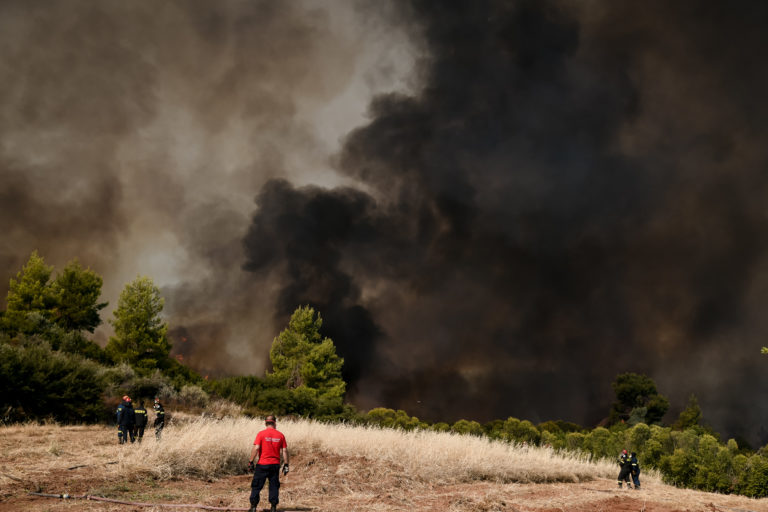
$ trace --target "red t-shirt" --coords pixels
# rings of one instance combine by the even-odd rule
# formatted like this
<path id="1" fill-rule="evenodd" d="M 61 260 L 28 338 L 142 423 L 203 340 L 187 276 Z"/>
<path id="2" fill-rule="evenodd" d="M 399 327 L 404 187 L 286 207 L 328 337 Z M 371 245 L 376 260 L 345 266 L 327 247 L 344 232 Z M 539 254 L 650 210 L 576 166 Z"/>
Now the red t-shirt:
<path id="1" fill-rule="evenodd" d="M 257 434 L 253 445 L 260 445 L 260 455 L 257 464 L 280 464 L 280 448 L 287 448 L 285 436 L 280 432 L 274 428 L 269 427 Z"/>

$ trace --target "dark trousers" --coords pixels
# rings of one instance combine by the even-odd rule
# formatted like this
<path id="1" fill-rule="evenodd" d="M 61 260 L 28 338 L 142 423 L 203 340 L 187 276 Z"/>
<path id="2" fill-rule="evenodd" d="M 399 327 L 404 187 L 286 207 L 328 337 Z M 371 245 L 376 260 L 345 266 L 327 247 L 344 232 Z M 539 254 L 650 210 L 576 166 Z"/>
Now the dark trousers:
<path id="1" fill-rule="evenodd" d="M 622 482 L 626 482 L 629 487 L 630 483 L 630 474 L 631 468 L 629 467 L 622 467 L 618 476 L 618 484 L 621 486 Z"/>
<path id="2" fill-rule="evenodd" d="M 266 465 L 256 465 L 254 468 L 254 474 L 251 486 L 252 488 L 250 498 L 250 502 L 253 507 L 257 506 L 260 499 L 260 493 L 267 479 L 269 480 L 269 503 L 276 505 L 279 503 L 279 489 L 280 485 L 279 478 L 279 474 L 280 464 L 270 464 Z"/>
<path id="3" fill-rule="evenodd" d="M 639 475 L 639 471 L 636 471 L 631 473 L 633 483 L 636 488 L 639 488 L 640 486 Z"/>
<path id="4" fill-rule="evenodd" d="M 133 425 L 118 425 L 118 439 L 120 444 L 123 444 L 128 441 L 130 435 L 130 441 L 132 444 L 135 440 L 134 430 Z"/>
<path id="5" fill-rule="evenodd" d="M 163 428 L 164 430 L 164 421 L 163 423 L 155 424 L 155 430 L 156 440 L 160 440 L 162 433 Z"/>
<path id="6" fill-rule="evenodd" d="M 144 424 L 140 426 L 138 425 L 134 427 L 134 434 L 139 442 L 141 442 L 143 438 L 145 428 Z"/>

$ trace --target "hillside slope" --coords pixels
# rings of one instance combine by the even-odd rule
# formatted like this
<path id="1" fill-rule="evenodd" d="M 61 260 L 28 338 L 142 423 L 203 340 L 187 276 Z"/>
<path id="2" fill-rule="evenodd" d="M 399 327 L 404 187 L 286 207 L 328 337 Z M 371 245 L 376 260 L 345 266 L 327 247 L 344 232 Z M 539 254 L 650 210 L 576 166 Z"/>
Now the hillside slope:
<path id="1" fill-rule="evenodd" d="M 519 512 L 646 511 L 768 512 L 768 499 L 759 500 L 676 489 L 649 475 L 642 490 L 616 490 L 612 465 L 558 458 L 545 450 L 502 446 L 480 440 L 444 435 L 431 436 L 299 422 L 277 425 L 287 434 L 293 455 L 292 471 L 282 482 L 280 510 L 321 511 L 515 511 Z M 23 510 L 36 512 L 74 510 L 114 511 L 171 510 L 166 508 L 129 506 L 81 500 L 63 500 L 29 496 L 28 491 L 95 495 L 133 502 L 160 503 L 199 503 L 215 507 L 247 508 L 250 478 L 243 470 L 251 440 L 261 424 L 248 420 L 194 422 L 168 426 L 162 443 L 156 443 L 151 432 L 142 445 L 117 446 L 115 430 L 100 426 L 0 426 L 0 512 Z"/>

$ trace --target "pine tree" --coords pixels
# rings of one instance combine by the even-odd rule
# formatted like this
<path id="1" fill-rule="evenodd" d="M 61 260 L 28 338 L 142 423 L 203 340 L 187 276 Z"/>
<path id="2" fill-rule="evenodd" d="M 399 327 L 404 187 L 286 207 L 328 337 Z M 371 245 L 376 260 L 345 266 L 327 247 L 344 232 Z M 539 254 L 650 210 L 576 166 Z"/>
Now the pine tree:
<path id="1" fill-rule="evenodd" d="M 321 400 L 341 403 L 346 387 L 341 375 L 344 360 L 338 356 L 333 341 L 327 337 L 323 338 L 320 333 L 322 322 L 321 315 L 308 305 L 295 310 L 286 329 L 274 339 L 270 353 L 273 371 L 269 376 L 270 380 L 283 386 L 288 389 L 297 389 L 303 387 L 317 391 Z"/>
<path id="2" fill-rule="evenodd" d="M 115 334 L 108 342 L 106 350 L 115 362 L 126 362 L 137 368 L 147 370 L 167 366 L 171 345 L 167 337 L 168 325 L 159 317 L 165 304 L 158 289 L 149 277 L 137 277 L 134 281 L 126 285 L 119 298 L 117 308 L 114 312 L 114 318 L 110 323 L 114 326 Z"/>

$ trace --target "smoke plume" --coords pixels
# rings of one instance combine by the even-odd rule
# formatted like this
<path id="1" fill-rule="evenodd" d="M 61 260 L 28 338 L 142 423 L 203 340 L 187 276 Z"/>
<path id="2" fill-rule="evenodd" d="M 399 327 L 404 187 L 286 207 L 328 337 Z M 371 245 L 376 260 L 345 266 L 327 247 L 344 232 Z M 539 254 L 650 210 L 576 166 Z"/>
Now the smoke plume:
<path id="1" fill-rule="evenodd" d="M 520 1 L 459 3 L 448 8 L 441 2 L 413 2 L 410 21 L 424 37 L 423 86 L 416 95 L 382 94 L 370 104 L 370 123 L 349 133 L 339 157 L 339 170 L 362 185 L 357 189 L 321 189 L 271 181 L 258 194 L 258 209 L 245 242 L 250 272 L 279 276 L 278 317 L 285 318 L 294 305 L 307 302 L 329 312 L 328 329 L 349 325 L 350 306 L 367 321 L 361 332 L 336 338 L 361 404 L 395 406 L 431 419 L 520 417 L 538 420 L 565 418 L 590 424 L 604 416 L 611 398 L 610 383 L 618 372 L 648 372 L 680 408 L 689 393 L 697 393 L 709 420 L 728 431 L 754 435 L 767 413 L 751 390 L 766 382 L 765 364 L 757 356 L 764 323 L 766 223 L 762 198 L 766 191 L 765 101 L 766 71 L 759 63 L 768 43 L 761 27 L 768 10 L 755 5 L 739 10 L 716 3 L 694 6 L 661 2 L 618 5 Z"/>
<path id="2" fill-rule="evenodd" d="M 591 425 L 605 416 L 612 397 L 610 383 L 621 371 L 647 372 L 678 409 L 695 392 L 707 419 L 718 429 L 764 443 L 758 433 L 768 419 L 758 391 L 768 383 L 767 362 L 760 358 L 768 293 L 766 197 L 768 190 L 766 27 L 768 8 L 757 2 L 643 2 L 507 1 L 441 2 L 416 0 L 387 7 L 361 2 L 337 3 L 332 9 L 301 2 L 104 2 L 3 3 L 0 9 L 0 173 L 1 266 L 10 277 L 34 248 L 54 264 L 76 256 L 105 276 L 105 295 L 113 303 L 122 284 L 142 272 L 162 283 L 177 352 L 199 370 L 219 374 L 260 373 L 271 340 L 297 306 L 310 303 L 324 315 L 324 330 L 337 344 L 356 405 L 400 408 L 429 420 L 525 418 L 535 421 L 560 418 Z"/>

